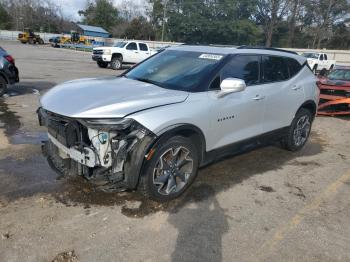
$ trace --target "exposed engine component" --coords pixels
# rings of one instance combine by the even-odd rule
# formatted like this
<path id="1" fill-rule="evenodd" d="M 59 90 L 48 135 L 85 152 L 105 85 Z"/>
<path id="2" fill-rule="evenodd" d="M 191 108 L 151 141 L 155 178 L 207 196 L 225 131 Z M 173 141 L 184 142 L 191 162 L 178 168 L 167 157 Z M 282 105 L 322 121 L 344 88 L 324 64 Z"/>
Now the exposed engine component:
<path id="1" fill-rule="evenodd" d="M 122 126 L 110 126 L 106 127 L 100 122 L 94 125 L 88 123 L 84 120 L 80 121 L 59 116 L 43 110 L 39 108 L 39 120 L 41 124 L 47 126 L 49 131 L 49 140 L 44 147 L 44 153 L 53 167 L 61 173 L 66 174 L 80 174 L 104 191 L 119 191 L 127 188 L 127 184 L 128 176 L 139 175 L 125 172 L 125 163 L 130 160 L 129 155 L 138 150 L 139 145 L 142 152 L 146 150 L 148 145 L 155 137 L 152 133 L 136 122 L 132 121 L 128 122 L 124 121 Z M 147 143 L 142 143 L 147 136 Z M 145 153 L 137 155 L 144 157 Z M 138 171 L 136 167 L 132 172 Z M 143 162 L 142 158 L 139 162 Z"/>

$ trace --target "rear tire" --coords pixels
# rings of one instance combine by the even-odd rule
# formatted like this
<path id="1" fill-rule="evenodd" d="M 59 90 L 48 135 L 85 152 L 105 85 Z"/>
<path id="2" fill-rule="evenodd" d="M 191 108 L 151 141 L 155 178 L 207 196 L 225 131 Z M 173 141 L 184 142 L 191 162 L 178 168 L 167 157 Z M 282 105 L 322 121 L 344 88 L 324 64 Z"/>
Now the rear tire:
<path id="1" fill-rule="evenodd" d="M 111 68 L 115 70 L 119 70 L 122 69 L 122 59 L 119 57 L 113 57 L 111 61 Z"/>
<path id="2" fill-rule="evenodd" d="M 282 147 L 287 150 L 292 151 L 298 151 L 302 149 L 306 143 L 309 137 L 311 129 L 313 117 L 310 111 L 304 108 L 301 108 L 297 113 L 295 116 L 293 121 L 289 128 L 285 137 L 281 142 Z"/>
<path id="3" fill-rule="evenodd" d="M 150 161 L 147 161 L 142 169 L 139 187 L 138 188 L 144 195 L 156 201 L 161 202 L 168 201 L 176 198 L 186 191 L 193 182 L 197 176 L 199 163 L 198 150 L 190 139 L 180 136 L 176 136 L 160 143 L 154 148 L 155 152 Z"/>
<path id="4" fill-rule="evenodd" d="M 7 89 L 7 83 L 6 79 L 1 76 L 0 77 L 0 97 L 4 95 L 6 93 Z"/>
<path id="5" fill-rule="evenodd" d="M 106 62 L 101 61 L 97 62 L 97 65 L 101 68 L 107 68 L 108 67 L 108 63 Z"/>

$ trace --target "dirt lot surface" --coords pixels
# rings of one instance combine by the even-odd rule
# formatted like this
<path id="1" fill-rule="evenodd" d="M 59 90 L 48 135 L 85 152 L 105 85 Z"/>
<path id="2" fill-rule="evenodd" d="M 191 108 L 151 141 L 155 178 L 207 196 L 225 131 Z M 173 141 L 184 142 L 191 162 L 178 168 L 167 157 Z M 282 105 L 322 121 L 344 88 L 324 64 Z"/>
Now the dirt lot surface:
<path id="1" fill-rule="evenodd" d="M 334 118 L 317 118 L 314 124 L 311 139 L 301 152 L 293 153 L 285 151 L 276 146 L 266 147 L 216 163 L 200 170 L 197 180 L 187 193 L 178 200 L 165 204 L 160 204 L 144 199 L 135 192 L 108 194 L 97 192 L 80 178 L 59 178 L 48 166 L 41 154 L 40 141 L 46 138 L 45 131 L 38 126 L 35 111 L 39 104 L 40 95 L 57 83 L 72 79 L 117 74 L 118 72 L 108 69 L 99 69 L 88 54 L 46 47 L 26 46 L 11 42 L 0 42 L 15 58 L 20 71 L 21 83 L 11 88 L 8 96 L 0 99 L 0 261 L 188 261 L 350 261 L 350 120 Z"/>

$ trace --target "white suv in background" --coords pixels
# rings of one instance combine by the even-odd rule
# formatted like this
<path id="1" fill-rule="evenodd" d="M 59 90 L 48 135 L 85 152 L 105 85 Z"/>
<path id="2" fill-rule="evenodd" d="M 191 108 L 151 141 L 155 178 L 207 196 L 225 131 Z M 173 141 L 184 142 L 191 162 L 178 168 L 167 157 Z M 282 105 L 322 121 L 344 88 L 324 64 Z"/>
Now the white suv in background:
<path id="1" fill-rule="evenodd" d="M 136 64 L 146 59 L 156 53 L 156 51 L 151 49 L 147 43 L 135 41 L 125 41 L 121 42 L 117 42 L 114 46 L 110 47 L 97 47 L 93 49 L 92 59 L 97 62 L 98 67 L 106 68 L 110 64 L 111 68 L 115 70 L 121 69 L 123 64 Z"/>
<path id="2" fill-rule="evenodd" d="M 232 48 L 182 45 L 168 48 L 117 77 L 109 78 L 86 79 L 67 82 L 52 89 L 41 98 L 41 107 L 38 111 L 40 123 L 48 128 L 49 140 L 44 147 L 44 152 L 53 168 L 64 174 L 70 173 L 83 176 L 103 191 L 116 191 L 137 188 L 153 199 L 160 201 L 173 199 L 183 193 L 195 179 L 199 167 L 217 160 L 225 156 L 234 154 L 265 143 L 280 141 L 283 147 L 292 151 L 300 150 L 307 141 L 317 109 L 319 92 L 315 77 L 307 65 L 306 58 L 287 51 L 246 47 Z"/>

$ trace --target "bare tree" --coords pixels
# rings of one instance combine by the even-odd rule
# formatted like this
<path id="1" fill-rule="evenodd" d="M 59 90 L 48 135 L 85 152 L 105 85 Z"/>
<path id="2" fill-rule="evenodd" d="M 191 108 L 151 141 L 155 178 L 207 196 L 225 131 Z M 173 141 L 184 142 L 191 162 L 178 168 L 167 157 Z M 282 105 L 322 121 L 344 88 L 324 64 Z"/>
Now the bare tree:
<path id="1" fill-rule="evenodd" d="M 257 20 L 263 25 L 266 39 L 265 44 L 267 47 L 271 47 L 273 34 L 279 21 L 287 14 L 288 10 L 289 0 L 257 0 Z"/>
<path id="2" fill-rule="evenodd" d="M 293 47 L 293 43 L 295 34 L 296 23 L 299 15 L 302 4 L 302 0 L 295 0 L 293 1 L 291 0 L 289 5 L 290 13 L 288 24 L 288 28 L 289 32 L 287 40 L 287 46 L 292 47 Z"/>

